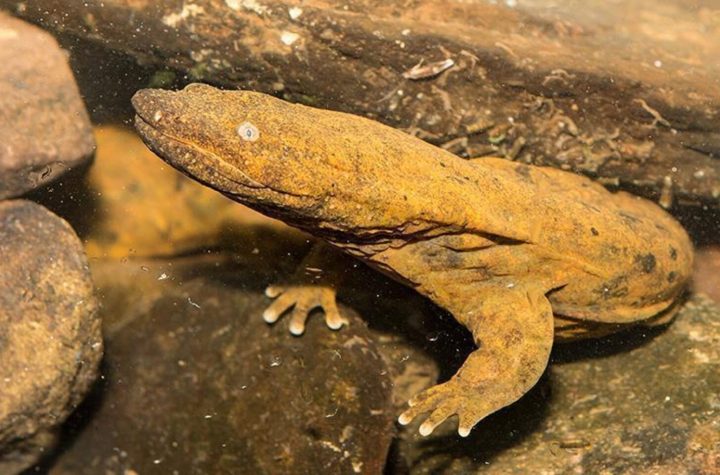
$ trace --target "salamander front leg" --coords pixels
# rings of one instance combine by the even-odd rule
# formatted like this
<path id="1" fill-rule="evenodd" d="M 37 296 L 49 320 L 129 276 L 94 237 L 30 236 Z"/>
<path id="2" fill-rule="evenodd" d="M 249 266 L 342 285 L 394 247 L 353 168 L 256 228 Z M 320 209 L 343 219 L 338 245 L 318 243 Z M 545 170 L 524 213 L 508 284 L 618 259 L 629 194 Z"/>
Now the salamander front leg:
<path id="1" fill-rule="evenodd" d="M 490 414 L 514 402 L 534 386 L 546 368 L 553 339 L 553 319 L 550 305 L 542 292 L 528 292 L 522 288 L 487 296 L 478 313 L 468 312 L 457 318 L 471 329 L 480 348 L 470 355 L 456 375 L 446 382 L 430 388 L 411 399 L 408 403 L 410 407 L 397 420 L 404 426 L 421 414 L 430 413 L 418 430 L 423 436 L 428 435 L 445 420 L 454 415 L 458 416 L 458 434 L 465 437 L 478 422 Z"/>
<path id="2" fill-rule="evenodd" d="M 337 330 L 349 322 L 340 315 L 336 302 L 336 291 L 331 287 L 309 285 L 311 286 L 269 286 L 265 292 L 266 296 L 277 299 L 263 312 L 263 319 L 268 323 L 274 323 L 286 312 L 291 309 L 289 329 L 292 334 L 298 336 L 304 333 L 306 322 L 311 311 L 316 308 L 320 308 L 324 311 L 326 324 L 330 329 Z"/>
<path id="3" fill-rule="evenodd" d="M 339 253 L 326 245 L 317 242 L 303 260 L 298 270 L 293 277 L 290 284 L 284 285 L 269 285 L 265 292 L 267 297 L 275 299 L 263 313 L 263 318 L 268 324 L 276 323 L 284 314 L 289 313 L 289 329 L 292 334 L 298 336 L 304 333 L 307 320 L 311 312 L 317 308 L 322 309 L 325 315 L 325 322 L 330 329 L 337 330 L 349 322 L 340 314 L 336 301 L 336 289 L 342 279 L 344 265 Z"/>

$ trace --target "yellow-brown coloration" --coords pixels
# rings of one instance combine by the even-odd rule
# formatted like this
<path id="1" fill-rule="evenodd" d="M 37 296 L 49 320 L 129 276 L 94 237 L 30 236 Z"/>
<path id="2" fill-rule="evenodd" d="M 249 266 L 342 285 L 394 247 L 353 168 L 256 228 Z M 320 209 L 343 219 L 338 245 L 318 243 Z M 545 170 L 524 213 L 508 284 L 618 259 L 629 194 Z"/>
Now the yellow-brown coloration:
<path id="1" fill-rule="evenodd" d="M 406 423 L 423 412 L 432 412 L 419 429 L 426 435 L 449 416 L 458 415 L 460 435 L 466 435 L 479 420 L 518 399 L 534 385 L 546 367 L 554 336 L 575 336 L 599 326 L 616 329 L 622 325 L 653 322 L 668 315 L 685 286 L 692 268 L 692 247 L 682 227 L 656 205 L 624 193 L 612 193 L 585 178 L 557 170 L 523 165 L 495 158 L 466 161 L 397 130 L 360 117 L 290 104 L 266 95 L 241 91 L 225 92 L 203 85 L 192 85 L 179 92 L 144 90 L 135 95 L 136 125 L 147 144 L 170 164 L 231 198 L 316 235 L 422 293 L 449 311 L 472 332 L 478 347 L 452 379 L 413 398 L 399 422 Z M 256 141 L 243 140 L 237 133 L 238 125 L 250 122 L 260 134 Z"/>

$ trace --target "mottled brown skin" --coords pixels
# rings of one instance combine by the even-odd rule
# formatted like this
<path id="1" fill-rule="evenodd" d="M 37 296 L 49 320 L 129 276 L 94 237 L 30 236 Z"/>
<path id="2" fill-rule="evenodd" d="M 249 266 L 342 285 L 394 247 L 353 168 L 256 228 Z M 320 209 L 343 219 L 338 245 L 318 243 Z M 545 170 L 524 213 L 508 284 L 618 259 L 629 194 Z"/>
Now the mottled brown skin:
<path id="1" fill-rule="evenodd" d="M 360 117 L 290 104 L 263 94 L 242 91 L 224 92 L 205 85 L 192 85 L 179 92 L 142 90 L 133 99 L 137 128 L 151 149 L 184 173 L 238 201 L 313 234 L 399 280 L 444 307 L 472 332 L 479 349 L 473 352 L 453 378 L 414 397 L 400 419 L 403 425 L 422 413 L 431 412 L 419 430 L 426 435 L 449 416 L 458 415 L 460 435 L 466 435 L 479 420 L 518 399 L 534 385 L 546 367 L 554 336 L 580 336 L 586 329 L 613 328 L 640 322 L 650 323 L 669 313 L 689 280 L 693 249 L 682 227 L 656 205 L 624 193 L 611 193 L 586 178 L 553 169 L 532 167 L 492 157 L 467 161 L 387 126 Z M 251 123 L 260 134 L 244 141 L 236 130 L 243 123 Z"/>

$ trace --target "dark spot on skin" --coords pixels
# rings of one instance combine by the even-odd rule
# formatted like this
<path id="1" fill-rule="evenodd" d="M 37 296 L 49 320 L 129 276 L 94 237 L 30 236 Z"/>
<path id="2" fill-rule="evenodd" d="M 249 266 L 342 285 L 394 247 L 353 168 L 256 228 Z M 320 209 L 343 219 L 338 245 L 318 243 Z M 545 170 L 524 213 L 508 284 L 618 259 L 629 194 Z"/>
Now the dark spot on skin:
<path id="1" fill-rule="evenodd" d="M 518 372 L 516 376 L 516 387 L 521 388 L 526 388 L 537 380 L 538 376 L 544 371 L 546 364 L 544 360 L 532 354 L 528 354 L 521 356 L 518 367 Z"/>
<path id="2" fill-rule="evenodd" d="M 677 259 L 677 251 L 674 247 L 670 246 L 670 256 L 673 261 L 676 261 Z"/>
<path id="3" fill-rule="evenodd" d="M 626 282 L 626 276 L 620 276 L 616 278 L 604 283 L 600 288 L 595 290 L 595 293 L 599 294 L 605 301 L 612 298 L 620 298 L 628 295 L 629 291 Z"/>
<path id="4" fill-rule="evenodd" d="M 616 256 L 622 254 L 623 254 L 623 250 L 620 248 L 612 244 L 608 244 L 604 246 L 603 247 L 604 255 L 609 256 Z"/>
<path id="5" fill-rule="evenodd" d="M 518 344 L 522 342 L 523 338 L 522 334 L 519 330 L 515 329 L 508 333 L 503 336 L 503 341 L 505 348 L 509 348 Z"/>
<path id="6" fill-rule="evenodd" d="M 463 257 L 459 253 L 455 252 L 451 252 L 445 255 L 445 264 L 448 268 L 452 269 L 456 269 L 461 268 L 464 261 Z"/>
<path id="7" fill-rule="evenodd" d="M 672 271 L 668 273 L 667 278 L 667 282 L 670 283 L 674 282 L 675 281 L 677 277 L 677 273 L 673 271 Z"/>
<path id="8" fill-rule="evenodd" d="M 521 164 L 515 167 L 515 171 L 520 178 L 524 181 L 527 182 L 532 183 L 534 182 L 531 175 L 531 171 L 530 167 Z"/>
<path id="9" fill-rule="evenodd" d="M 596 228 L 592 227 L 591 226 L 591 231 L 594 236 L 598 236 L 599 234 L 599 233 Z"/>
<path id="10" fill-rule="evenodd" d="M 635 262 L 639 264 L 642 270 L 646 273 L 651 273 L 655 269 L 656 265 L 656 259 L 654 255 L 650 253 L 643 255 L 639 254 L 635 256 Z"/>
<path id="11" fill-rule="evenodd" d="M 439 246 L 428 246 L 420 255 L 423 261 L 427 263 L 432 269 L 458 269 L 463 268 L 464 258 L 460 252 L 447 248 Z"/>

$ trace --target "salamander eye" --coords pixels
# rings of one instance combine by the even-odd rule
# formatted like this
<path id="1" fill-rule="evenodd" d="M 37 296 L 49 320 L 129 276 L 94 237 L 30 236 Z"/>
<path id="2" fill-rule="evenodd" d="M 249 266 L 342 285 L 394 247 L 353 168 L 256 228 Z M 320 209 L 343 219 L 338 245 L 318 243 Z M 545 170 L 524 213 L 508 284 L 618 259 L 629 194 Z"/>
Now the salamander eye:
<path id="1" fill-rule="evenodd" d="M 245 122 L 236 128 L 237 133 L 243 140 L 253 142 L 259 139 L 260 133 L 258 129 L 251 122 Z"/>

